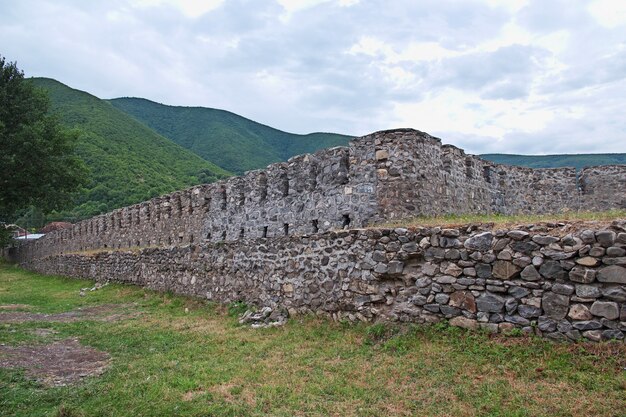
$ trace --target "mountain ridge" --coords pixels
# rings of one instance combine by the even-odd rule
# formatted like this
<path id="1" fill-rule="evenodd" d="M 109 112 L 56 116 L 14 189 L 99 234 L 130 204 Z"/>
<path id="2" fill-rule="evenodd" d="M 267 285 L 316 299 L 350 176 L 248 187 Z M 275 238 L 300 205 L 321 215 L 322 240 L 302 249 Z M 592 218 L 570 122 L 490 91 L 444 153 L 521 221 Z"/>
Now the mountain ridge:
<path id="1" fill-rule="evenodd" d="M 585 167 L 607 165 L 626 165 L 626 153 L 591 153 L 569 154 L 530 155 L 491 153 L 492 154 L 479 154 L 480 157 L 489 161 L 501 164 L 523 166 L 533 168 L 548 168 L 571 167 L 579 170 Z"/>
<path id="2" fill-rule="evenodd" d="M 197 106 L 171 106 L 142 98 L 123 97 L 108 100 L 112 105 L 129 114 L 155 131 L 187 149 L 229 171 L 239 174 L 249 170 L 261 168 L 275 162 L 283 161 L 295 155 L 314 152 L 320 149 L 334 146 L 347 145 L 352 136 L 326 132 L 316 132 L 302 135 L 286 132 L 255 121 L 226 110 Z"/>

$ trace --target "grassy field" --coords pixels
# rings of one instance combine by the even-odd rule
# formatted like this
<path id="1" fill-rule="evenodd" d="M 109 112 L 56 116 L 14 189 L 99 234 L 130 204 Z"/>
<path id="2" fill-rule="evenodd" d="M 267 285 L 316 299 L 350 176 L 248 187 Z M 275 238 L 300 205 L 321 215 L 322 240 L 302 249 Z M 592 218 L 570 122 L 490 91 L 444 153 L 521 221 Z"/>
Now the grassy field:
<path id="1" fill-rule="evenodd" d="M 612 210 L 600 212 L 579 212 L 573 211 L 556 214 L 534 215 L 522 215 L 476 214 L 450 215 L 427 217 L 421 217 L 407 218 L 382 224 L 378 224 L 372 227 L 433 227 L 435 226 L 448 227 L 480 223 L 485 224 L 490 223 L 495 226 L 504 227 L 510 227 L 522 224 L 529 224 L 543 222 L 575 222 L 596 221 L 605 222 L 620 219 L 626 219 L 626 210 Z"/>
<path id="2" fill-rule="evenodd" d="M 36 319 L 17 323 L 0 319 L 0 346 L 35 346 L 71 338 L 110 355 L 110 365 L 102 375 L 87 377 L 74 386 L 50 387 L 30 379 L 22 369 L 0 369 L 0 416 L 237 416 L 254 415 L 301 416 L 354 415 L 547 416 L 626 416 L 626 351 L 624 343 L 562 345 L 531 338 L 470 333 L 443 325 L 394 327 L 379 325 L 346 325 L 312 317 L 292 319 L 284 328 L 254 329 L 238 325 L 234 311 L 201 302 L 123 285 L 110 285 L 80 298 L 79 289 L 92 286 L 93 282 L 42 276 L 0 263 L 0 314 L 31 314 Z M 37 319 L 36 313 L 55 314 L 109 304 L 120 304 L 117 318 L 102 320 L 91 317 L 66 322 Z"/>

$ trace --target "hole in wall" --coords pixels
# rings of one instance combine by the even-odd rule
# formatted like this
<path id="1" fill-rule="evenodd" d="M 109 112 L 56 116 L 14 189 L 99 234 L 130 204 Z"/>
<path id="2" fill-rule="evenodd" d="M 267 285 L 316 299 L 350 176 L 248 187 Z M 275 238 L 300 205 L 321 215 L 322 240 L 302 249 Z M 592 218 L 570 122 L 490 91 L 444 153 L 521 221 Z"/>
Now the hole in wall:
<path id="1" fill-rule="evenodd" d="M 342 223 L 342 227 L 345 229 L 349 227 L 350 226 L 351 220 L 349 214 L 344 214 L 343 217 Z"/>
<path id="2" fill-rule="evenodd" d="M 227 196 L 226 189 L 221 189 L 220 194 L 221 192 L 221 202 L 220 206 L 221 210 L 226 210 L 227 206 Z"/>
<path id="3" fill-rule="evenodd" d="M 172 211 L 172 207 L 171 198 L 169 197 L 166 198 L 166 203 L 164 204 L 165 212 L 165 218 L 169 219 L 170 217 L 171 219 Z"/>
<path id="4" fill-rule="evenodd" d="M 260 173 L 258 180 L 258 183 L 260 191 L 259 196 L 261 202 L 265 201 L 267 199 L 268 189 L 268 184 L 267 177 L 264 173 Z"/>
<path id="5" fill-rule="evenodd" d="M 309 191 L 314 191 L 317 187 L 317 183 L 318 167 L 316 163 L 311 163 L 310 167 L 309 167 L 307 187 Z"/>
<path id="6" fill-rule="evenodd" d="M 339 163 L 339 183 L 341 184 L 345 184 L 349 183 L 349 171 L 350 167 L 349 156 L 347 152 L 342 155 L 342 156 Z"/>
<path id="7" fill-rule="evenodd" d="M 491 183 L 491 170 L 489 166 L 484 166 L 483 169 L 483 177 L 487 183 Z"/>
<path id="8" fill-rule="evenodd" d="M 473 178 L 473 162 L 472 158 L 468 156 L 465 160 L 465 171 L 466 177 L 470 179 Z"/>
<path id="9" fill-rule="evenodd" d="M 282 172 L 280 178 L 280 189 L 283 197 L 288 196 L 289 192 L 289 180 L 286 172 Z"/>

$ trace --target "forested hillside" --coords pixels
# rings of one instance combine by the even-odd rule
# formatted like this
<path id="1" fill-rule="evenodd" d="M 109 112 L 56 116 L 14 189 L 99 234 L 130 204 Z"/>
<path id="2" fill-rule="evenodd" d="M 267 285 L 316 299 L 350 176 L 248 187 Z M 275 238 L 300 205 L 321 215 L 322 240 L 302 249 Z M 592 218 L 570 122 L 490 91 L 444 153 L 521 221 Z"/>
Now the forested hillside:
<path id="1" fill-rule="evenodd" d="M 140 98 L 117 98 L 109 101 L 117 108 L 133 116 L 157 132 L 202 157 L 229 171 L 240 174 L 247 170 L 262 168 L 273 162 L 283 161 L 295 155 L 314 152 L 319 149 L 347 144 L 351 137 L 332 133 L 314 133 L 306 135 L 293 134 L 278 130 L 224 110 L 200 107 L 180 107 L 164 105 Z"/>
<path id="2" fill-rule="evenodd" d="M 72 220 L 89 216 L 145 200 L 152 197 L 196 184 L 209 182 L 228 176 L 229 173 L 156 133 L 132 117 L 114 107 L 110 103 L 84 92 L 73 89 L 55 80 L 44 78 L 33 78 L 33 83 L 49 93 L 52 111 L 56 113 L 65 126 L 78 129 L 80 133 L 77 149 L 80 156 L 91 170 L 89 184 L 79 195 L 74 208 L 59 216 Z"/>
<path id="3" fill-rule="evenodd" d="M 508 154 L 484 154 L 479 157 L 493 162 L 502 164 L 524 166 L 534 168 L 574 167 L 580 169 L 586 166 L 626 164 L 626 154 L 574 154 L 552 155 L 532 155 L 532 156 Z"/>

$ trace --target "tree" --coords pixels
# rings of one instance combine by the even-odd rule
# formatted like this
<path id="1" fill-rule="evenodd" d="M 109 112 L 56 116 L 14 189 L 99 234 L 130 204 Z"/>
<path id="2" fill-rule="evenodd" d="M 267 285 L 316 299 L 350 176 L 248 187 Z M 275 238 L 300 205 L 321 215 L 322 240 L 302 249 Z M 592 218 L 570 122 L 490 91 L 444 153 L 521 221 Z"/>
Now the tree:
<path id="1" fill-rule="evenodd" d="M 44 91 L 35 88 L 30 81 L 24 78 L 24 73 L 18 69 L 15 63 L 6 62 L 4 57 L 0 56 L 0 222 L 7 223 L 14 219 L 18 211 L 33 206 L 45 212 L 64 208 L 72 202 L 72 195 L 86 180 L 86 169 L 84 163 L 75 155 L 74 148 L 78 133 L 63 129 L 55 116 L 48 113 L 49 101 Z"/>

